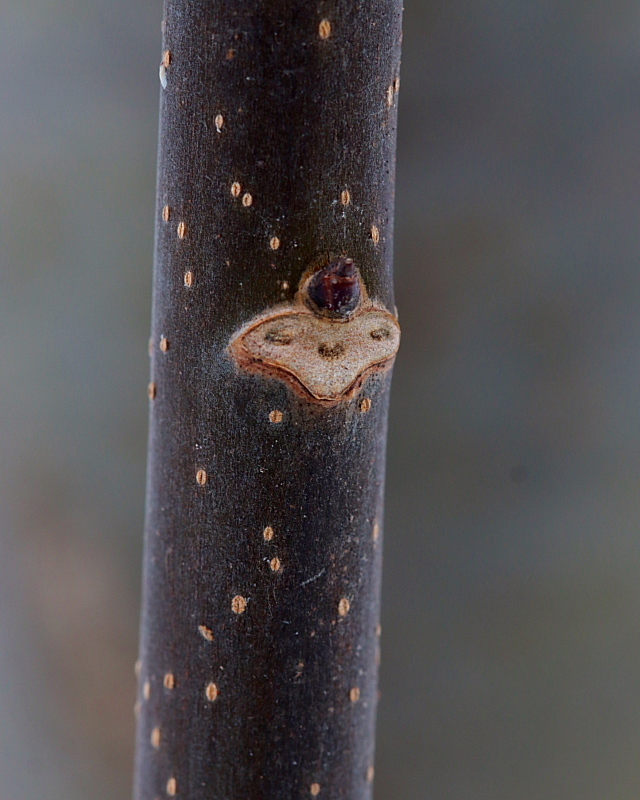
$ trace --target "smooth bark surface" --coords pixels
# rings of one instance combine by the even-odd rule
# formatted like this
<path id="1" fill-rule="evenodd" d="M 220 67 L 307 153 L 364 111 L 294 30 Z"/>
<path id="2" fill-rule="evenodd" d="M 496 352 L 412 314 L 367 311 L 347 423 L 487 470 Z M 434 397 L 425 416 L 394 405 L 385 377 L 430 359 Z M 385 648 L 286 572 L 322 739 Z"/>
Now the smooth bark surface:
<path id="1" fill-rule="evenodd" d="M 366 800 L 372 793 L 377 666 L 384 452 L 390 371 L 371 374 L 354 397 L 327 408 L 300 395 L 279 378 L 245 372 L 230 357 L 228 345 L 235 332 L 257 315 L 294 299 L 302 275 L 341 256 L 354 259 L 371 300 L 394 313 L 391 270 L 393 186 L 401 11 L 398 0 L 367 3 L 344 0 L 310 3 L 305 0 L 170 0 L 165 8 L 156 248 L 152 334 L 151 414 L 136 778 L 136 800 L 175 796 L 198 800 L 278 800 L 314 796 L 343 800 Z"/>

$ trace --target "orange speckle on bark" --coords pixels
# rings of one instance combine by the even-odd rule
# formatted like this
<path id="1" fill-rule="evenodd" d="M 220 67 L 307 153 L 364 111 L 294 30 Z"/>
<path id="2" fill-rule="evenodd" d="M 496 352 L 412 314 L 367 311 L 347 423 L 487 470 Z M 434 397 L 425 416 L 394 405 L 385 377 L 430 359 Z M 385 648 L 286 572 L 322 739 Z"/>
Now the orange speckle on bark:
<path id="1" fill-rule="evenodd" d="M 196 480 L 199 485 L 203 486 L 207 483 L 208 477 L 207 472 L 203 469 L 199 469 L 196 473 Z"/>
<path id="2" fill-rule="evenodd" d="M 348 598 L 342 597 L 338 604 L 338 612 L 341 617 L 345 617 L 348 615 L 350 608 L 350 602 Z"/>
<path id="3" fill-rule="evenodd" d="M 324 40 L 328 39 L 331 36 L 332 30 L 331 22 L 325 18 L 319 24 L 318 32 L 321 39 Z"/>
<path id="4" fill-rule="evenodd" d="M 151 738 L 151 743 L 154 748 L 157 749 L 159 748 L 161 741 L 161 730 L 158 726 L 152 729 Z"/>
<path id="5" fill-rule="evenodd" d="M 163 683 L 166 689 L 171 690 L 175 688 L 176 683 L 174 673 L 168 672 L 164 675 Z"/>
<path id="6" fill-rule="evenodd" d="M 247 606 L 247 602 L 246 598 L 240 595 L 236 595 L 232 600 L 232 610 L 235 614 L 239 615 L 245 612 Z"/>
<path id="7" fill-rule="evenodd" d="M 198 630 L 201 636 L 206 640 L 210 642 L 214 641 L 214 635 L 212 630 L 204 625 L 199 625 Z"/>
<path id="8" fill-rule="evenodd" d="M 211 682 L 206 685 L 205 690 L 205 696 L 210 702 L 214 702 L 217 698 L 219 693 L 218 688 L 216 684 Z"/>

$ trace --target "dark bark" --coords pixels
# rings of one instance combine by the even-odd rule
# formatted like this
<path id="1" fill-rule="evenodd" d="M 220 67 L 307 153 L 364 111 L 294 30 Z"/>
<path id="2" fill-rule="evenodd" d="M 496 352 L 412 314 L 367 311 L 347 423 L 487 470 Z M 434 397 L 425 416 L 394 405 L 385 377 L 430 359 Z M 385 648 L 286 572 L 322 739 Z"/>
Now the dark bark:
<path id="1" fill-rule="evenodd" d="M 371 369 L 348 392 L 323 405 L 277 372 L 250 372 L 230 356 L 229 344 L 237 329 L 282 303 L 293 303 L 301 278 L 341 257 L 354 259 L 371 302 L 394 313 L 391 272 L 393 187 L 401 6 L 397 0 L 370 3 L 348 0 L 169 0 L 165 9 L 153 322 L 150 435 L 136 778 L 136 800 L 175 796 L 198 800 L 288 800 L 316 795 L 334 800 L 363 800 L 371 796 L 377 665 L 384 451 L 390 370 Z M 324 325 L 351 325 L 324 317 Z"/>

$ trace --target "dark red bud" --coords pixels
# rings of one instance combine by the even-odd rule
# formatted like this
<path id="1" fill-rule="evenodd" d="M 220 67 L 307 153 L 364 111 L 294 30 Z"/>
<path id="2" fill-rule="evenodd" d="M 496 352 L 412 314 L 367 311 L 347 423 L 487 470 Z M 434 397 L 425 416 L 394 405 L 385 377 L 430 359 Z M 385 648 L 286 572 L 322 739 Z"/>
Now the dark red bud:
<path id="1" fill-rule="evenodd" d="M 312 303 L 320 312 L 329 316 L 347 318 L 357 307 L 361 298 L 360 279 L 353 260 L 349 258 L 340 257 L 313 275 L 307 287 L 308 296 Z"/>

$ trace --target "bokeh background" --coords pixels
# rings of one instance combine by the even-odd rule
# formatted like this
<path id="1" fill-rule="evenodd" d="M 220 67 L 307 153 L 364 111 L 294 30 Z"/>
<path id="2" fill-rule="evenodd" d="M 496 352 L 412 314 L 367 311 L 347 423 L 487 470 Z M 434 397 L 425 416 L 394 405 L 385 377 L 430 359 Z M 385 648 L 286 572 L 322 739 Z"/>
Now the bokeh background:
<path id="1" fill-rule="evenodd" d="M 400 112 L 396 242 L 397 292 L 405 337 L 395 372 L 389 446 L 381 699 L 375 800 L 638 800 L 640 781 L 640 3 L 622 0 L 407 0 Z M 0 800 L 113 800 L 130 796 L 147 411 L 146 391 L 161 20 L 161 0 L 3 0 L 0 10 L 0 771 Z"/>

